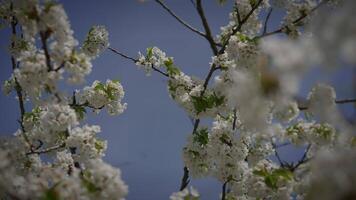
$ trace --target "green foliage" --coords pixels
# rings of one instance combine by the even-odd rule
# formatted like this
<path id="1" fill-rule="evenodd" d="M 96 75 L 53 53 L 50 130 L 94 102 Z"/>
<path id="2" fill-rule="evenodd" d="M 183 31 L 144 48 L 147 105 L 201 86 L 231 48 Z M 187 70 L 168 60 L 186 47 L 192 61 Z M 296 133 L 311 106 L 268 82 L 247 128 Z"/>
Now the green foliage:
<path id="1" fill-rule="evenodd" d="M 96 138 L 95 144 L 95 148 L 98 152 L 102 152 L 104 150 L 105 146 L 105 141 L 104 141 L 97 139 Z"/>
<path id="2" fill-rule="evenodd" d="M 252 7 L 253 7 L 257 4 L 257 0 L 249 0 L 249 2 L 251 6 Z"/>
<path id="3" fill-rule="evenodd" d="M 264 179 L 265 184 L 269 187 L 274 190 L 278 189 L 277 183 L 281 180 L 285 180 L 289 181 L 293 179 L 293 174 L 289 169 L 279 168 L 280 169 L 275 169 L 270 172 L 269 172 L 265 169 L 257 170 L 253 171 L 253 174 L 257 176 L 263 177 Z"/>
<path id="4" fill-rule="evenodd" d="M 77 115 L 79 118 L 80 119 L 84 119 L 84 118 L 86 111 L 84 106 L 78 105 L 73 105 L 72 107 L 75 111 Z"/>
<path id="5" fill-rule="evenodd" d="M 189 196 L 185 196 L 184 199 L 185 200 L 199 200 L 199 197 L 195 197 L 191 195 L 187 195 Z"/>
<path id="6" fill-rule="evenodd" d="M 331 140 L 334 134 L 332 133 L 334 133 L 334 129 L 328 125 L 326 124 L 321 124 L 320 126 L 316 126 L 311 129 L 317 133 L 317 135 L 321 135 L 324 139 L 329 140 Z"/>
<path id="7" fill-rule="evenodd" d="M 115 95 L 114 95 L 117 90 L 116 88 L 108 84 L 106 85 L 100 82 L 98 82 L 94 88 L 94 90 L 99 91 L 103 91 L 105 93 L 109 100 L 115 100 Z M 112 82 L 116 84 L 117 84 L 120 82 L 117 80 L 113 81 Z"/>
<path id="8" fill-rule="evenodd" d="M 180 71 L 178 68 L 178 67 L 175 66 L 173 62 L 173 59 L 171 58 L 167 58 L 169 59 L 164 62 L 164 63 L 166 67 L 167 72 L 169 76 L 179 75 Z"/>
<path id="9" fill-rule="evenodd" d="M 222 143 L 227 145 L 231 147 L 232 145 L 230 137 L 226 134 L 222 134 L 219 139 Z"/>
<path id="10" fill-rule="evenodd" d="M 214 93 L 210 95 L 205 95 L 197 97 L 198 96 L 192 96 L 192 101 L 195 109 L 197 113 L 198 114 L 214 107 L 217 107 L 223 104 L 225 100 L 224 96 L 218 96 Z"/>
<path id="11" fill-rule="evenodd" d="M 90 177 L 92 176 L 90 172 L 88 171 L 84 171 L 83 174 L 82 179 L 82 183 L 89 193 L 95 193 L 101 190 L 100 188 L 95 185 L 95 184 L 90 181 Z"/>
<path id="12" fill-rule="evenodd" d="M 38 121 L 39 119 L 39 115 L 41 111 L 40 107 L 36 107 L 34 108 L 33 108 L 31 112 L 28 112 L 24 113 L 24 120 L 30 120 L 34 122 Z"/>
<path id="13" fill-rule="evenodd" d="M 235 35 L 239 38 L 240 41 L 244 42 L 248 42 L 252 43 L 257 44 L 258 40 L 254 38 L 251 38 L 244 34 L 239 32 L 238 31 Z"/>
<path id="14" fill-rule="evenodd" d="M 45 191 L 43 197 L 42 196 L 41 200 L 60 200 L 60 196 L 58 192 L 55 189 L 55 187 L 60 183 L 58 183 L 54 185 L 50 188 Z"/>
<path id="15" fill-rule="evenodd" d="M 150 47 L 146 49 L 146 60 L 149 60 L 153 55 L 153 47 Z"/>
<path id="16" fill-rule="evenodd" d="M 208 144 L 209 138 L 209 133 L 207 128 L 203 128 L 195 132 L 194 133 L 193 138 L 194 142 L 196 142 L 203 146 L 206 146 L 204 145 Z"/>

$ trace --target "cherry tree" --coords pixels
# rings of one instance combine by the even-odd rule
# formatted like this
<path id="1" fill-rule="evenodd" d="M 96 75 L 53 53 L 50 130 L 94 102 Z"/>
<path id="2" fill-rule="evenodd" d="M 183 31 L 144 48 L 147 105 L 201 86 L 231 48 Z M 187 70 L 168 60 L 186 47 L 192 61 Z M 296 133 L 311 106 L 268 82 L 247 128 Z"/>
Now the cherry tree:
<path id="1" fill-rule="evenodd" d="M 0 9 L 1 23 L 12 30 L 9 49 L 13 72 L 3 86 L 4 94 L 16 94 L 20 110 L 19 129 L 14 136 L 1 142 L 0 189 L 3 198 L 12 199 L 124 199 L 129 189 L 121 179 L 120 171 L 102 160 L 107 147 L 106 142 L 97 137 L 101 127 L 82 123 L 88 109 L 98 113 L 104 109 L 111 115 L 120 115 L 128 105 L 123 103 L 124 91 L 119 81 L 109 80 L 105 82 L 95 81 L 89 86 L 72 92 L 60 90 L 58 84 L 64 81 L 69 84 L 82 84 L 92 68 L 91 61 L 106 49 L 126 59 L 130 60 L 147 74 L 158 73 L 166 78 L 168 94 L 187 114 L 193 121 L 193 130 L 181 152 L 185 166 L 179 190 L 172 193 L 170 200 L 200 199 L 200 194 L 193 186 L 189 186 L 190 180 L 211 176 L 221 182 L 221 199 L 352 199 L 356 198 L 356 162 L 354 125 L 348 121 L 338 109 L 338 104 L 356 103 L 356 99 L 338 99 L 333 87 L 321 82 L 314 86 L 305 100 L 298 98 L 300 85 L 303 78 L 311 69 L 334 70 L 345 65 L 356 66 L 356 26 L 354 22 L 356 3 L 351 0 L 235 0 L 231 9 L 229 23 L 222 27 L 219 35 L 213 36 L 204 8 L 202 0 L 190 0 L 200 17 L 204 30 L 198 30 L 179 16 L 162 0 L 153 0 L 180 24 L 208 42 L 212 52 L 212 57 L 206 77 L 198 78 L 184 73 L 175 63 L 173 58 L 157 47 L 149 47 L 135 57 L 127 55 L 109 45 L 107 32 L 104 26 L 92 26 L 83 44 L 79 44 L 74 37 L 68 18 L 62 6 L 55 1 L 19 0 L 3 0 Z M 289 145 L 304 148 L 304 154 L 297 162 L 289 163 L 280 156 L 281 147 Z M 280 20 L 280 28 L 269 30 L 269 22 L 274 10 L 283 10 L 283 16 Z M 203 118 L 214 121 L 209 125 L 202 125 Z M 216 3 L 224 4 L 227 0 L 220 0 Z M 333 18 L 327 17 L 332 12 Z M 26 110 L 30 105 L 33 110 Z"/>

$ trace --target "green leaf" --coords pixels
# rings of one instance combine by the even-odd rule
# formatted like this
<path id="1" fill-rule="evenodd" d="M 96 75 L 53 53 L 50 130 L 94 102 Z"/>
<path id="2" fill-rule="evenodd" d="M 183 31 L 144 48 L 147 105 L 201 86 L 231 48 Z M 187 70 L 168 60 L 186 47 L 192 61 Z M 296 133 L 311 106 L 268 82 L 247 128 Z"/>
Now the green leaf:
<path id="1" fill-rule="evenodd" d="M 175 65 L 174 67 L 173 59 L 171 58 L 167 58 L 169 59 L 164 62 L 164 63 L 167 69 L 166 69 L 169 75 L 172 76 L 177 75 L 181 72 L 180 71 Z"/>
<path id="2" fill-rule="evenodd" d="M 119 79 L 115 79 L 110 81 L 112 81 L 112 82 L 116 84 L 120 83 L 120 80 Z"/>
<path id="3" fill-rule="evenodd" d="M 75 111 L 76 113 L 79 117 L 79 119 L 84 119 L 84 118 L 86 111 L 84 106 L 76 105 L 72 106 L 72 107 Z"/>
<path id="4" fill-rule="evenodd" d="M 211 95 L 205 96 L 198 96 L 200 97 L 192 96 L 192 98 L 191 96 L 194 107 L 198 114 L 209 109 L 214 107 L 215 106 L 219 106 L 223 103 L 225 99 L 223 96 L 219 97 L 214 93 Z"/>
<path id="5" fill-rule="evenodd" d="M 275 190 L 276 188 L 277 190 L 277 179 L 276 177 L 271 175 L 267 175 L 264 180 L 266 185 L 271 188 Z"/>
<path id="6" fill-rule="evenodd" d="M 43 197 L 42 196 L 41 200 L 60 200 L 60 198 L 59 194 L 55 189 L 55 187 L 60 183 L 58 183 L 54 185 L 50 188 L 45 191 Z"/>
<path id="7" fill-rule="evenodd" d="M 222 143 L 227 145 L 231 147 L 232 145 L 230 137 L 226 134 L 222 134 L 219 139 Z"/>
<path id="8" fill-rule="evenodd" d="M 98 91 L 103 90 L 101 91 L 105 91 L 105 85 L 103 83 L 99 82 L 99 84 L 98 82 L 94 88 L 94 90 Z"/>
<path id="9" fill-rule="evenodd" d="M 105 141 L 97 139 L 96 138 L 95 144 L 95 148 L 98 152 L 102 152 L 104 150 L 105 146 Z"/>
<path id="10" fill-rule="evenodd" d="M 277 169 L 272 172 L 272 175 L 280 178 L 280 177 L 285 179 L 288 180 L 292 180 L 293 178 L 293 174 L 289 169 L 285 169 L 281 168 L 279 169 Z"/>
<path id="11" fill-rule="evenodd" d="M 95 185 L 95 184 L 91 182 L 89 178 L 91 177 L 91 173 L 88 171 L 84 171 L 83 174 L 82 179 L 82 183 L 89 193 L 95 193 L 101 190 L 100 188 Z"/>
<path id="12" fill-rule="evenodd" d="M 253 7 L 256 5 L 257 1 L 258 0 L 249 0 L 250 5 Z"/>
<path id="13" fill-rule="evenodd" d="M 200 130 L 195 132 L 193 138 L 194 142 L 198 142 L 199 144 L 204 146 L 205 145 L 208 143 L 209 139 L 209 133 L 207 128 L 202 128 L 204 129 L 200 129 Z"/>
<path id="14" fill-rule="evenodd" d="M 146 55 L 146 59 L 150 59 L 153 55 L 153 47 L 150 47 L 146 49 L 146 53 L 147 51 Z"/>
<path id="15" fill-rule="evenodd" d="M 260 170 L 255 170 L 254 169 L 253 174 L 258 176 L 265 177 L 268 175 L 268 172 L 264 169 Z"/>

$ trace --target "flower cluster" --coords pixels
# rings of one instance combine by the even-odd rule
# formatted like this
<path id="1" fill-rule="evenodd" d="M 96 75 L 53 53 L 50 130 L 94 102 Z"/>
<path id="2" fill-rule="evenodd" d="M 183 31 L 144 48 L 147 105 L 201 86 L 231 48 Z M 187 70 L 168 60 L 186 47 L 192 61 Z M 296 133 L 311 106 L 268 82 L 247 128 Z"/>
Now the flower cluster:
<path id="1" fill-rule="evenodd" d="M 166 62 L 171 62 L 171 58 L 166 57 L 166 54 L 158 48 L 156 47 L 150 47 L 152 48 L 147 48 L 146 53 L 146 55 L 144 55 L 139 52 L 139 57 L 137 63 L 136 61 L 136 65 L 145 70 L 147 75 L 151 75 L 150 74 L 153 68 L 157 68 L 156 69 L 166 65 Z"/>
<path id="2" fill-rule="evenodd" d="M 127 187 L 121 178 L 120 170 L 109 165 L 102 160 L 107 146 L 107 141 L 99 139 L 96 134 L 100 132 L 100 126 L 81 125 L 81 121 L 86 113 L 86 108 L 91 108 L 97 110 L 106 107 L 109 114 L 115 115 L 123 112 L 127 105 L 121 103 L 124 93 L 122 85 L 116 81 L 107 80 L 105 84 L 95 81 L 91 87 L 86 87 L 81 91 L 70 96 L 58 86 L 63 78 L 68 78 L 68 82 L 74 84 L 83 83 L 87 75 L 91 73 L 92 65 L 91 61 L 108 46 L 108 34 L 104 26 L 95 26 L 90 30 L 82 48 L 78 49 L 78 41 L 74 38 L 74 34 L 62 5 L 53 1 L 19 0 L 15 1 L 1 1 L 0 6 L 0 14 L 1 22 L 13 28 L 9 50 L 13 66 L 13 73 L 3 86 L 4 93 L 9 96 L 14 89 L 20 103 L 21 113 L 19 121 L 21 127 L 12 137 L 1 139 L 0 146 L 0 199 L 124 199 L 128 191 Z"/>
<path id="3" fill-rule="evenodd" d="M 119 81 L 107 80 L 105 84 L 98 81 L 94 81 L 90 87 L 85 87 L 83 90 L 76 93 L 76 97 L 80 106 L 84 106 L 91 108 L 96 111 L 98 111 L 106 106 L 107 112 L 111 115 L 118 115 L 122 113 L 127 107 L 127 103 L 120 103 L 124 97 L 124 91 L 122 86 Z M 77 106 L 79 105 L 74 105 Z"/>
<path id="4" fill-rule="evenodd" d="M 84 53 L 91 57 L 95 57 L 98 55 L 105 49 L 109 46 L 108 37 L 108 33 L 104 26 L 93 26 L 89 31 L 85 41 L 84 42 L 82 49 Z"/>
<path id="5" fill-rule="evenodd" d="M 186 188 L 181 191 L 173 193 L 170 197 L 170 200 L 187 200 L 185 199 L 193 200 L 197 200 L 201 199 L 198 197 L 200 197 L 199 193 L 195 188 L 191 187 L 190 189 Z"/>

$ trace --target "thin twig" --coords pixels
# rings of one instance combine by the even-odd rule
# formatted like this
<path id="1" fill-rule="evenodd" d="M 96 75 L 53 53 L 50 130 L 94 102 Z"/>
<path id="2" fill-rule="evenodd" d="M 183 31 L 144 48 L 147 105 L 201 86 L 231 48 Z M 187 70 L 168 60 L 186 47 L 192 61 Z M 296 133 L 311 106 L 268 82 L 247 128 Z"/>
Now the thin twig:
<path id="1" fill-rule="evenodd" d="M 124 58 L 128 59 L 134 62 L 134 63 L 138 62 L 138 59 L 133 58 L 124 54 L 125 53 L 122 53 L 119 51 L 111 47 L 108 47 L 108 49 Z"/>
<path id="2" fill-rule="evenodd" d="M 20 112 L 20 119 L 18 120 L 22 131 L 22 135 L 29 148 L 32 149 L 32 145 L 31 145 L 30 141 L 25 132 L 25 127 L 24 129 L 23 122 L 24 116 L 26 112 L 24 104 L 24 100 L 22 90 L 22 88 L 18 81 L 16 77 L 14 76 L 15 85 L 15 89 L 17 96 L 19 104 Z M 11 21 L 11 27 L 12 35 L 16 37 L 17 33 L 16 31 L 16 27 L 17 23 L 15 17 L 13 17 Z M 20 67 L 18 65 L 18 62 L 17 64 L 15 58 L 12 54 L 11 56 L 11 61 L 13 72 L 16 68 Z M 11 44 L 12 48 L 15 46 L 14 40 Z M 11 3 L 11 11 L 13 6 Z"/>
<path id="3" fill-rule="evenodd" d="M 205 37 L 205 34 L 202 32 L 193 27 L 189 24 L 183 20 L 170 9 L 167 5 L 162 2 L 162 0 L 154 0 L 160 5 L 172 16 L 180 23 L 187 28 L 194 32 L 203 37 Z"/>
<path id="4" fill-rule="evenodd" d="M 226 48 L 229 43 L 230 38 L 234 35 L 239 31 L 240 31 L 243 25 L 260 5 L 261 4 L 263 0 L 259 0 L 251 9 L 249 13 L 244 17 L 238 25 L 233 28 L 232 33 L 230 33 L 228 37 L 222 46 L 222 47 L 219 52 L 219 54 L 225 53 L 224 52 Z M 237 10 L 238 12 L 238 9 Z"/>
<path id="5" fill-rule="evenodd" d="M 134 63 L 138 62 L 138 59 L 136 59 L 126 55 L 123 53 L 111 47 L 108 47 L 108 49 L 124 58 L 128 59 L 134 62 Z M 167 77 L 169 77 L 169 75 L 168 74 L 153 66 L 152 65 L 152 69 L 157 72 Z"/>
<path id="6" fill-rule="evenodd" d="M 184 173 L 181 181 L 180 190 L 181 191 L 185 189 L 189 183 L 190 182 L 189 177 L 189 171 L 187 167 L 184 167 Z"/>
<path id="7" fill-rule="evenodd" d="M 335 103 L 338 104 L 343 104 L 352 103 L 356 103 L 356 99 L 343 99 L 339 100 L 335 100 Z M 308 108 L 308 106 L 298 106 L 299 110 L 307 110 Z"/>
<path id="8" fill-rule="evenodd" d="M 270 8 L 268 12 L 265 20 L 264 25 L 263 33 L 261 34 L 266 34 L 268 26 L 268 23 L 273 10 L 273 8 Z"/>
<path id="9" fill-rule="evenodd" d="M 299 160 L 297 164 L 291 167 L 291 171 L 293 172 L 294 171 L 301 165 L 307 162 L 308 161 L 310 160 L 307 158 L 307 155 L 311 147 L 311 144 L 309 144 L 305 150 L 303 155 L 301 159 Z"/>
<path id="10" fill-rule="evenodd" d="M 300 22 L 312 13 L 318 9 L 324 4 L 328 2 L 330 0 L 326 0 L 322 1 L 312 9 L 311 9 L 309 13 L 304 13 L 298 18 L 292 22 L 292 25 L 298 24 Z M 265 32 L 261 35 L 259 36 L 257 36 L 253 39 L 258 39 L 269 36 L 280 33 L 283 33 L 283 30 L 289 25 L 285 25 L 280 28 L 274 31 L 270 32 Z"/>
<path id="11" fill-rule="evenodd" d="M 61 148 L 65 147 L 65 143 L 60 143 L 62 144 L 58 144 L 51 147 L 45 148 L 47 149 L 38 150 L 34 150 L 26 153 L 26 155 L 37 154 L 41 154 L 48 153 L 52 151 L 57 150 Z"/>
<path id="12" fill-rule="evenodd" d="M 194 8 L 196 8 L 196 4 L 195 4 L 194 0 L 190 0 L 190 1 L 192 4 Z"/>
<path id="13" fill-rule="evenodd" d="M 233 125 L 232 130 L 235 130 L 236 128 L 237 115 L 237 111 L 236 107 L 233 111 L 234 116 L 233 117 Z"/>
<path id="14" fill-rule="evenodd" d="M 216 46 L 215 41 L 212 35 L 211 30 L 206 17 L 204 11 L 201 1 L 202 0 L 196 0 L 196 8 L 198 12 L 202 22 L 205 32 L 205 38 L 207 39 L 214 54 L 215 55 L 219 54 L 218 53 L 218 50 Z"/>
<path id="15" fill-rule="evenodd" d="M 272 143 L 273 149 L 274 147 L 275 156 L 277 159 L 281 167 L 284 167 L 285 165 L 285 163 L 281 158 L 277 150 L 277 148 L 276 144 Z"/>
<path id="16" fill-rule="evenodd" d="M 40 35 L 40 36 L 42 44 L 42 48 L 44 51 L 46 60 L 46 64 L 48 69 L 48 71 L 52 71 L 51 59 L 50 58 L 49 51 L 47 45 L 47 41 L 49 33 L 47 32 L 42 32 L 41 30 Z"/>
<path id="17" fill-rule="evenodd" d="M 226 187 L 229 181 L 230 180 L 226 181 L 225 181 L 222 187 L 222 195 L 221 200 L 225 200 L 226 198 Z"/>
<path id="18" fill-rule="evenodd" d="M 237 16 L 238 22 L 238 24 L 241 24 L 241 17 L 238 6 L 237 7 L 237 3 L 235 3 L 235 11 Z"/>

